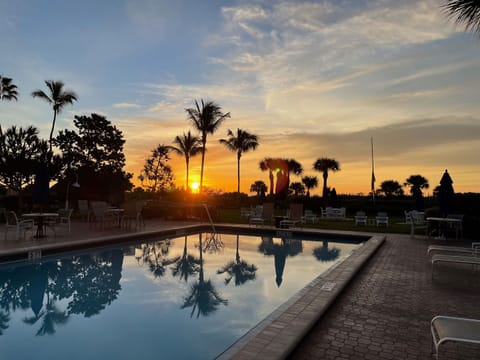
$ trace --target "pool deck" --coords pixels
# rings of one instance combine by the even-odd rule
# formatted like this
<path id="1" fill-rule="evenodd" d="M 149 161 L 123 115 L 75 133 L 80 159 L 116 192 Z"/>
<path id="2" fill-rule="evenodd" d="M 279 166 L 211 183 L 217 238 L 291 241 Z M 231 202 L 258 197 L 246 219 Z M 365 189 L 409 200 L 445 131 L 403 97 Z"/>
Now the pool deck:
<path id="1" fill-rule="evenodd" d="M 254 359 L 431 359 L 431 348 L 430 321 L 436 315 L 444 315 L 479 318 L 480 276 L 478 271 L 473 271 L 471 266 L 444 264 L 436 265 L 435 275 L 432 279 L 431 266 L 427 254 L 427 246 L 433 243 L 470 246 L 468 242 L 446 242 L 418 236 L 412 239 L 408 235 L 386 234 L 372 234 L 372 239 L 355 251 L 352 256 L 315 280 L 279 308 L 226 352 L 220 358 Z M 116 239 L 144 238 L 153 236 L 160 231 L 175 231 L 179 229 L 198 226 L 199 222 L 180 222 L 149 220 L 145 228 L 138 230 L 92 227 L 85 223 L 73 221 L 71 235 L 59 231 L 57 237 L 50 236 L 46 239 L 28 239 L 15 241 L 10 233 L 6 241 L 3 236 L 4 228 L 0 224 L 0 256 L 68 246 L 72 244 L 87 245 L 93 242 L 111 243 Z M 442 359 L 479 359 L 480 345 L 462 345 L 447 343 L 441 349 Z"/>

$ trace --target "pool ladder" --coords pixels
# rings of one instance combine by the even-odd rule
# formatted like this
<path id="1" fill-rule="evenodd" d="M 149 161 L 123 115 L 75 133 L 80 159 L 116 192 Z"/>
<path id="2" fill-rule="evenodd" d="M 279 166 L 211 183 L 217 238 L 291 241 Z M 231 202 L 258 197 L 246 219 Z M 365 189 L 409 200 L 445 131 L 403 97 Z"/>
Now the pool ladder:
<path id="1" fill-rule="evenodd" d="M 224 245 L 219 234 L 216 233 L 215 225 L 214 224 L 211 215 L 209 211 L 208 206 L 206 203 L 201 204 L 203 205 L 208 216 L 208 218 L 212 228 L 212 233 L 208 236 L 207 237 L 204 247 L 204 251 L 215 252 L 219 251 L 223 249 Z"/>
<path id="2" fill-rule="evenodd" d="M 202 204 L 205 209 L 206 212 L 211 225 L 213 234 L 216 234 L 215 226 L 214 225 L 211 215 L 209 211 L 208 206 L 206 203 L 204 203 Z"/>

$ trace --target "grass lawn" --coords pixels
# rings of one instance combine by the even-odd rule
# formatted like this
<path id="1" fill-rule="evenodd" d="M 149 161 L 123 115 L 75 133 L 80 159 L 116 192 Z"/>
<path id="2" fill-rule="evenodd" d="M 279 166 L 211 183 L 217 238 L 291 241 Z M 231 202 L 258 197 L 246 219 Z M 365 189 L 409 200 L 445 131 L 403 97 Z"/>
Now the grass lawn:
<path id="1" fill-rule="evenodd" d="M 403 217 L 389 217 L 389 227 L 363 226 L 356 226 L 353 217 L 346 220 L 320 219 L 318 223 L 314 224 L 304 224 L 303 227 L 306 228 L 325 229 L 332 230 L 357 231 L 375 232 L 382 233 L 389 232 L 387 233 L 410 234 L 410 225 L 404 224 L 405 218 Z M 218 212 L 214 220 L 215 222 L 224 223 L 248 224 L 248 219 L 240 217 L 240 209 L 225 209 L 225 208 Z"/>

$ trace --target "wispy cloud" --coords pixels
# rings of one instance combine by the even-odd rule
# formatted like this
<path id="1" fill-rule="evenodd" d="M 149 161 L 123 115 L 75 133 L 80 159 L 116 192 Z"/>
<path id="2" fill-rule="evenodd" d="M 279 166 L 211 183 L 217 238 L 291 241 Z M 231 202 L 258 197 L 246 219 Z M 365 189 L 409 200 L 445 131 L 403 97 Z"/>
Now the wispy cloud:
<path id="1" fill-rule="evenodd" d="M 133 103 L 116 103 L 112 105 L 113 108 L 126 109 L 140 109 L 141 107 L 140 105 Z"/>

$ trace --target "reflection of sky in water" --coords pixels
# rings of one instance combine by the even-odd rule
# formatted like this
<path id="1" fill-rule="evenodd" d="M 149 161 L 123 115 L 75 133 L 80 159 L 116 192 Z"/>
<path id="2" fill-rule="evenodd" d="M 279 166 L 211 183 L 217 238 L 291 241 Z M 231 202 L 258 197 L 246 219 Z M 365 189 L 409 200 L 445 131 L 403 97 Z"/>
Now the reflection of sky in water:
<path id="1" fill-rule="evenodd" d="M 226 285 L 227 272 L 218 275 L 217 271 L 236 259 L 236 235 L 221 235 L 225 247 L 218 253 L 203 252 L 203 286 L 198 287 L 201 276 L 198 270 L 188 276 L 188 282 L 172 275 L 173 259 L 182 259 L 185 237 L 171 239 L 167 254 L 162 253 L 162 247 L 151 245 L 142 251 L 127 248 L 122 252 L 104 252 L 82 257 L 86 262 L 78 261 L 79 256 L 58 261 L 13 268 L 1 267 L 0 272 L 0 359 L 128 359 L 139 358 L 192 359 L 213 358 L 333 263 L 319 261 L 313 254 L 314 249 L 324 245 L 340 250 L 338 259 L 344 258 L 357 245 L 306 241 L 301 243 L 255 236 L 239 236 L 239 260 L 256 269 L 254 279 L 245 279 L 243 285 L 235 286 L 235 277 Z M 187 253 L 197 259 L 200 255 L 198 235 L 189 235 L 187 239 Z M 200 290 L 190 303 L 182 309 L 186 298 L 191 294 L 195 284 Z M 275 274 L 283 268 L 280 283 L 277 287 L 279 277 Z M 205 244 L 205 233 L 201 244 Z"/>

